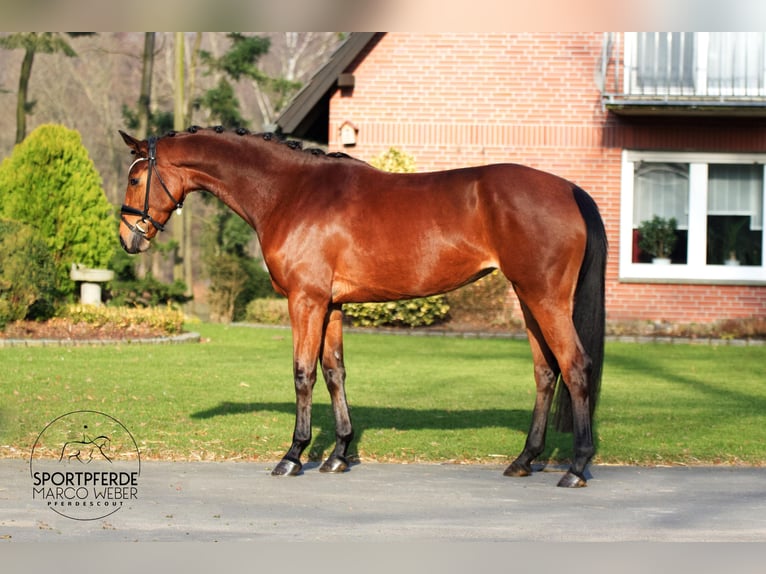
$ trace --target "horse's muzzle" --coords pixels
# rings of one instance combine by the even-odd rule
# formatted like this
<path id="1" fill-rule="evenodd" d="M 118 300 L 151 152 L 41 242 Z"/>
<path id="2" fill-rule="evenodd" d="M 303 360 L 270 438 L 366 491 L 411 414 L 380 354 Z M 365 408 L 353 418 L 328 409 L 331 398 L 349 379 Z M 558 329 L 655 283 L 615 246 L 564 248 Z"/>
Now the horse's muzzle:
<path id="1" fill-rule="evenodd" d="M 130 254 L 137 254 L 146 251 L 150 246 L 150 241 L 143 236 L 133 231 L 127 231 L 127 241 L 125 237 L 121 232 L 120 237 L 120 244 L 125 251 Z"/>

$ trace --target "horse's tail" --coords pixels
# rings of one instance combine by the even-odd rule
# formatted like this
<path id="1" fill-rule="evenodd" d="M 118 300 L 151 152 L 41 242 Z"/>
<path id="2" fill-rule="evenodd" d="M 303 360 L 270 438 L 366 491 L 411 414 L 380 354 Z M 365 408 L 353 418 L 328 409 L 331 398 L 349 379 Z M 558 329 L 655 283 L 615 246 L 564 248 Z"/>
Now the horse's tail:
<path id="1" fill-rule="evenodd" d="M 581 188 L 573 186 L 573 195 L 587 227 L 587 242 L 575 292 L 573 319 L 574 325 L 583 346 L 591 361 L 588 377 L 588 389 L 591 420 L 596 406 L 601 383 L 604 353 L 605 325 L 605 274 L 608 244 L 604 224 L 595 201 Z M 569 433 L 573 427 L 573 420 L 570 394 L 566 385 L 560 383 L 557 395 L 554 419 L 557 430 Z"/>

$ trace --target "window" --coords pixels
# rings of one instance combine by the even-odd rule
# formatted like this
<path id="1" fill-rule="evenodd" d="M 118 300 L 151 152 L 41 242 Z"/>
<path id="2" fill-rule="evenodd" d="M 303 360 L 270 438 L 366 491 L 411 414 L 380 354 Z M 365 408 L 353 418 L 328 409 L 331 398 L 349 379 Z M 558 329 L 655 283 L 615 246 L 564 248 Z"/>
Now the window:
<path id="1" fill-rule="evenodd" d="M 708 166 L 707 225 L 707 264 L 720 264 L 758 266 L 762 265 L 763 205 L 764 171 L 762 165 L 741 165 L 713 164 Z"/>
<path id="2" fill-rule="evenodd" d="M 649 162 L 640 161 L 636 164 L 634 172 L 633 244 L 633 262 L 651 262 L 652 256 L 639 248 L 640 235 L 639 228 L 642 222 L 650 220 L 656 215 L 666 220 L 674 219 L 677 226 L 675 247 L 669 258 L 673 261 L 686 263 L 686 231 L 688 227 L 689 187 L 689 164 L 677 163 Z"/>
<path id="3" fill-rule="evenodd" d="M 626 151 L 623 155 L 620 246 L 620 278 L 626 280 L 725 283 L 766 283 L 766 237 L 763 231 L 766 154 L 718 154 Z M 669 265 L 654 265 L 650 254 L 641 249 L 640 224 L 656 216 L 677 221 L 676 241 Z"/>

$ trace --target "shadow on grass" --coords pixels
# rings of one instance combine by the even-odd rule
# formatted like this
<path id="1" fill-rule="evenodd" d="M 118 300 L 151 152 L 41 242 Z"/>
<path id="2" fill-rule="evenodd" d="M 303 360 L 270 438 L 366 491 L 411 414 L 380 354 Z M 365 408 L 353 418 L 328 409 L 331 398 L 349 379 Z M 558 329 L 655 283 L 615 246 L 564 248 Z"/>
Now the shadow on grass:
<path id="1" fill-rule="evenodd" d="M 699 398 L 678 405 L 679 410 L 704 407 L 718 411 L 721 417 L 738 416 L 745 412 L 755 411 L 759 413 L 766 412 L 766 400 L 760 392 L 760 388 L 740 384 L 736 379 L 737 375 L 736 369 L 731 371 L 731 383 L 727 384 L 726 378 L 712 381 L 702 365 L 698 372 L 681 370 L 680 366 L 673 370 L 666 365 L 661 365 L 656 361 L 634 352 L 634 348 L 628 347 L 630 353 L 613 351 L 610 355 L 611 364 L 630 373 L 639 384 L 644 378 L 656 379 L 669 384 L 675 384 L 689 388 L 699 394 Z"/>
<path id="2" fill-rule="evenodd" d="M 519 431 L 526 435 L 531 419 L 531 410 L 494 409 L 462 410 L 436 409 L 415 409 L 368 406 L 350 407 L 355 434 L 355 439 L 351 446 L 350 457 L 356 457 L 356 445 L 362 441 L 363 432 L 377 429 L 405 431 L 426 429 L 445 430 L 492 428 L 508 429 L 508 433 Z M 313 439 L 307 454 L 309 460 L 321 460 L 325 453 L 334 446 L 335 440 L 334 420 L 330 404 L 313 404 L 312 423 Z M 225 401 L 212 408 L 191 414 L 191 419 L 202 419 L 258 412 L 271 412 L 294 415 L 296 405 L 291 402 L 233 402 Z M 557 432 L 550 428 L 547 434 L 546 449 L 538 460 L 551 462 L 565 460 L 572 454 L 572 435 Z M 518 452 L 501 453 L 512 459 L 523 449 L 523 439 L 518 446 Z"/>

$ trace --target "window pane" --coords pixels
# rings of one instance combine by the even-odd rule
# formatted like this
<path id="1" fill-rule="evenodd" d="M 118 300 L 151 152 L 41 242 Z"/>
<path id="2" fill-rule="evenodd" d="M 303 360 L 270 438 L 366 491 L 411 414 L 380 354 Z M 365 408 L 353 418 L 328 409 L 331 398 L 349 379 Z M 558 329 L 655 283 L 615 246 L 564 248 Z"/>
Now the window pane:
<path id="1" fill-rule="evenodd" d="M 654 94 L 685 93 L 694 89 L 694 50 L 695 42 L 694 33 L 688 32 L 646 32 L 637 34 L 637 85 L 643 93 Z"/>
<path id="2" fill-rule="evenodd" d="M 679 228 L 688 229 L 689 181 L 689 164 L 669 163 L 639 162 L 635 169 L 634 198 L 634 227 L 638 227 L 642 221 L 649 220 L 656 215 L 668 219 L 672 217 L 676 219 Z"/>
<path id="3" fill-rule="evenodd" d="M 764 34 L 759 32 L 710 32 L 708 59 L 708 93 L 724 95 L 758 95 L 763 93 L 764 83 Z"/>
<path id="4" fill-rule="evenodd" d="M 687 259 L 688 214 L 689 210 L 689 164 L 675 163 L 640 162 L 635 165 L 634 178 L 634 197 L 633 220 L 634 235 L 633 262 L 644 262 L 651 261 L 651 256 L 641 251 L 638 246 L 638 229 L 642 222 L 650 220 L 656 215 L 665 219 L 675 218 L 677 225 L 677 242 L 671 258 L 675 263 L 685 263 Z"/>
<path id="5" fill-rule="evenodd" d="M 708 177 L 707 265 L 732 264 L 758 266 L 762 265 L 763 197 L 763 166 L 755 164 L 749 165 L 709 165 Z"/>

